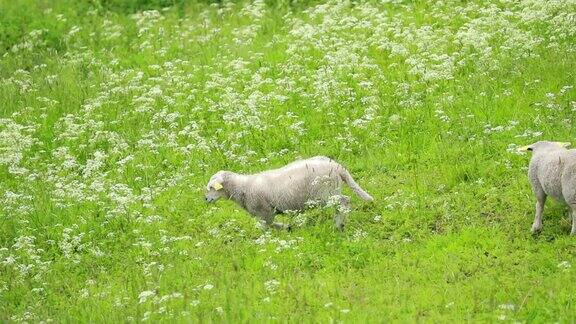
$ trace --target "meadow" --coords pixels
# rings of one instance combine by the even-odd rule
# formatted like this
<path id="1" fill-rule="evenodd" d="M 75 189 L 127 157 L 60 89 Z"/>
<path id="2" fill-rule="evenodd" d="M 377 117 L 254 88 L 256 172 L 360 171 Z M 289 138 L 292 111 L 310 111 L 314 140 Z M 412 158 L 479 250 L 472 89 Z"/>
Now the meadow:
<path id="1" fill-rule="evenodd" d="M 574 322 L 576 318 L 576 237 L 570 236 L 570 221 L 563 205 L 548 200 L 541 234 L 530 234 L 535 202 L 526 174 L 529 155 L 517 153 L 517 147 L 544 139 L 576 143 L 576 4 L 575 0 L 419 1 L 225 1 L 213 3 L 172 0 L 17 0 L 0 0 L 0 322 L 520 322 Z M 332 228 L 333 208 L 313 209 L 300 214 L 279 217 L 293 226 L 293 231 L 262 230 L 250 215 L 228 200 L 206 205 L 203 194 L 209 177 L 219 169 L 253 173 L 316 155 L 330 156 L 347 167 L 360 185 L 376 199 L 366 204 L 351 193 L 353 206 L 343 233 Z"/>

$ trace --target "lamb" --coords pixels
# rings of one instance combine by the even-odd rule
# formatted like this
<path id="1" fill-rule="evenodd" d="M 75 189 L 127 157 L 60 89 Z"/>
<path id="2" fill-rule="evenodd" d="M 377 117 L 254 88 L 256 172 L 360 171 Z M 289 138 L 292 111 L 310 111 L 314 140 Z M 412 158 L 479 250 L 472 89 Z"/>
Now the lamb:
<path id="1" fill-rule="evenodd" d="M 552 196 L 555 200 L 566 204 L 570 207 L 572 220 L 571 235 L 576 235 L 576 150 L 570 150 L 566 149 L 571 143 L 541 141 L 519 148 L 520 151 L 531 151 L 533 155 L 530 161 L 528 175 L 537 200 L 535 217 L 531 232 L 536 233 L 540 231 L 542 227 L 542 216 L 547 196 Z"/>
<path id="2" fill-rule="evenodd" d="M 334 217 L 334 223 L 339 230 L 343 230 L 345 214 L 349 209 L 350 198 L 341 194 L 342 185 L 343 181 L 361 198 L 370 202 L 374 199 L 358 185 L 347 170 L 337 162 L 327 157 L 319 156 L 308 159 L 295 161 L 281 168 L 248 175 L 235 173 L 230 171 L 219 171 L 212 176 L 207 184 L 206 201 L 212 203 L 220 198 L 231 199 L 255 217 L 258 217 L 266 227 L 272 226 L 278 229 L 291 229 L 286 224 L 274 222 L 275 215 L 290 211 L 303 211 L 312 204 L 327 205 L 331 199 L 335 199 L 339 210 Z"/>

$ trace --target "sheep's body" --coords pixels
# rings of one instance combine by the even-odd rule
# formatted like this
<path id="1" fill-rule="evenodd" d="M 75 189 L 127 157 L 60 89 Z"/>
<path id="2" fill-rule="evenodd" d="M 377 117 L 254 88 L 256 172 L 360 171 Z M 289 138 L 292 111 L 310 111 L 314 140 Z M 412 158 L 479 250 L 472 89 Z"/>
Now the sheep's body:
<path id="1" fill-rule="evenodd" d="M 558 201 L 566 204 L 571 208 L 572 222 L 571 235 L 576 234 L 576 150 L 567 150 L 565 147 L 567 143 L 549 142 L 541 141 L 527 147 L 527 149 L 533 152 L 529 167 L 528 175 L 535 195 L 537 200 L 535 218 L 532 228 L 532 232 L 538 232 L 542 226 L 542 216 L 547 195 Z"/>
<path id="2" fill-rule="evenodd" d="M 342 184 L 346 183 L 362 198 L 369 201 L 373 198 L 361 189 L 352 178 L 346 169 L 336 162 L 326 157 L 319 157 L 296 161 L 281 168 L 248 175 L 238 174 L 227 171 L 221 171 L 214 175 L 208 184 L 209 196 L 211 183 L 218 182 L 222 184 L 223 197 L 228 198 L 234 201 L 253 215 L 260 218 L 268 225 L 273 225 L 277 227 L 286 227 L 282 224 L 273 222 L 275 215 L 288 211 L 302 211 L 311 205 L 326 205 L 331 197 L 337 196 L 341 211 L 335 218 L 336 227 L 342 228 L 343 224 L 344 210 L 348 207 L 349 199 L 341 194 Z"/>

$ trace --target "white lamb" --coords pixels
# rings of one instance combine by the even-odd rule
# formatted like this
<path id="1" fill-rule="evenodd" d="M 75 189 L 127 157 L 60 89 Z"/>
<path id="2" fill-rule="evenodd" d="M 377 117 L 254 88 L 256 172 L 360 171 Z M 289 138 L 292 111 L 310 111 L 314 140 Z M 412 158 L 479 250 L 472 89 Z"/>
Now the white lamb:
<path id="1" fill-rule="evenodd" d="M 341 194 L 342 185 L 343 181 L 360 197 L 367 201 L 373 201 L 372 197 L 357 184 L 346 169 L 335 161 L 324 156 L 319 156 L 308 159 L 295 161 L 281 168 L 248 175 L 240 174 L 229 171 L 220 171 L 213 175 L 207 185 L 206 202 L 213 202 L 221 198 L 231 199 L 251 214 L 261 220 L 263 224 L 280 229 L 290 227 L 283 224 L 274 222 L 275 215 L 288 211 L 301 211 L 307 208 L 312 204 L 325 205 L 332 199 L 336 199 L 338 206 L 338 211 L 334 218 L 335 225 L 338 229 L 343 230 L 345 213 L 349 208 L 349 198 Z"/>
<path id="2" fill-rule="evenodd" d="M 531 151 L 533 155 L 530 161 L 528 175 L 537 200 L 535 217 L 531 232 L 535 233 L 541 230 L 542 226 L 542 216 L 546 199 L 548 195 L 560 202 L 566 204 L 570 207 L 572 219 L 571 235 L 576 235 L 576 150 L 570 150 L 566 149 L 571 143 L 541 141 L 519 148 L 520 151 Z"/>

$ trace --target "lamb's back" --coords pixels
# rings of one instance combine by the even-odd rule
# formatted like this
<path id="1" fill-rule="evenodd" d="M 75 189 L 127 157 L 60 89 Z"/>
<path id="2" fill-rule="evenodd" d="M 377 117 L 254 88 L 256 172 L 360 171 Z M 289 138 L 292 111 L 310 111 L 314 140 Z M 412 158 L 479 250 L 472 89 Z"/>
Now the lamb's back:
<path id="1" fill-rule="evenodd" d="M 257 174 L 255 176 L 275 182 L 277 185 L 284 180 L 291 180 L 287 184 L 292 185 L 301 181 L 307 182 L 316 177 L 333 173 L 335 173 L 341 166 L 335 161 L 323 156 L 317 156 L 312 158 L 294 161 L 280 168 L 264 171 Z"/>
<path id="2" fill-rule="evenodd" d="M 317 157 L 295 161 L 281 168 L 266 171 L 253 175 L 254 178 L 253 183 L 257 186 L 260 193 L 278 208 L 296 210 L 303 209 L 308 201 L 325 198 L 330 195 L 338 192 L 341 185 L 339 171 L 340 165 L 327 157 Z"/>

